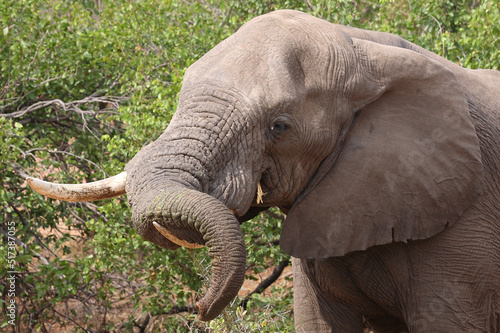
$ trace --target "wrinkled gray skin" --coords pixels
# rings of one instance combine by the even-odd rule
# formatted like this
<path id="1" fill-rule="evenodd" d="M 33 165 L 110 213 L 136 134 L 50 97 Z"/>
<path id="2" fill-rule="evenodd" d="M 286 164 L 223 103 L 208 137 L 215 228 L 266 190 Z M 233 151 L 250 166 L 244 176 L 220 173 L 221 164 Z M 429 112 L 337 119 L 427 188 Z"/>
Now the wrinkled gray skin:
<path id="1" fill-rule="evenodd" d="M 142 237 L 169 249 L 178 248 L 153 228 L 153 220 L 188 243 L 206 244 L 214 260 L 212 282 L 205 298 L 199 302 L 201 320 L 215 318 L 241 288 L 245 265 L 245 249 L 239 223 L 267 207 L 278 206 L 288 215 L 282 232 L 281 247 L 294 257 L 295 321 L 298 332 L 362 332 L 364 317 L 376 332 L 500 332 L 500 74 L 494 71 L 465 69 L 396 36 L 338 26 L 299 12 L 279 11 L 253 19 L 191 66 L 186 73 L 177 112 L 160 139 L 141 150 L 127 166 L 127 190 L 135 225 Z M 259 181 L 264 192 L 263 203 L 257 204 L 256 193 Z"/>

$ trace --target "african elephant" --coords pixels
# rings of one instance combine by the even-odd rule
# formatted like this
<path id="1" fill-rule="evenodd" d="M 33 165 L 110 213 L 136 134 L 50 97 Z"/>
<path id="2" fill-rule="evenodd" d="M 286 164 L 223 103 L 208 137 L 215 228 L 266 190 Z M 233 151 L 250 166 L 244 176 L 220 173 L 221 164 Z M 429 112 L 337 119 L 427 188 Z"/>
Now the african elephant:
<path id="1" fill-rule="evenodd" d="M 211 285 L 198 304 L 200 320 L 212 320 L 236 296 L 244 277 L 246 251 L 239 223 L 274 205 L 287 214 L 280 241 L 281 249 L 293 256 L 295 325 L 299 332 L 362 332 L 364 319 L 378 332 L 500 332 L 500 73 L 493 70 L 467 70 L 397 36 L 336 25 L 300 12 L 288 10 L 270 13 L 251 20 L 192 65 L 185 74 L 177 111 L 163 135 L 137 153 L 121 175 L 89 185 L 59 185 L 28 179 L 33 188 L 49 196 L 66 200 L 95 200 L 127 193 L 135 228 L 146 239 L 168 249 L 207 246 L 213 259 Z"/>

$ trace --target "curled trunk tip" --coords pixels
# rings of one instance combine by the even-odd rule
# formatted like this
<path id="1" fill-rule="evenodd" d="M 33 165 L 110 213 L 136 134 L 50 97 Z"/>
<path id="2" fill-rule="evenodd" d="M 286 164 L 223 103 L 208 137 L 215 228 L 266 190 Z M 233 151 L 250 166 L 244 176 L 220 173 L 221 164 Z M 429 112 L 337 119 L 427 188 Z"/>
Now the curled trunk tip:
<path id="1" fill-rule="evenodd" d="M 246 250 L 243 235 L 238 221 L 228 208 L 219 200 L 207 194 L 194 189 L 187 188 L 180 184 L 170 183 L 162 186 L 156 193 L 146 189 L 147 197 L 131 193 L 128 200 L 133 199 L 135 209 L 133 215 L 137 230 L 145 237 L 149 237 L 152 241 L 159 242 L 156 236 L 161 235 L 175 244 L 190 248 L 199 247 L 203 244 L 207 246 L 209 255 L 212 259 L 212 273 L 209 286 L 203 298 L 196 303 L 199 310 L 198 318 L 203 321 L 208 321 L 217 317 L 238 293 L 245 278 Z"/>

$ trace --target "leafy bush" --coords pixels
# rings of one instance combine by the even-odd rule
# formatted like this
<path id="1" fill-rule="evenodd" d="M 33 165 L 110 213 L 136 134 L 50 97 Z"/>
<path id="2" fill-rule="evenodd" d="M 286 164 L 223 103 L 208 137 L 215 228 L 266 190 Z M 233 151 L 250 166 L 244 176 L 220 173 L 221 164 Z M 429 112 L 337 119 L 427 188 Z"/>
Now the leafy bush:
<path id="1" fill-rule="evenodd" d="M 206 280 L 209 265 L 205 251 L 164 251 L 139 237 L 131 225 L 130 212 L 124 197 L 95 203 L 64 203 L 42 197 L 27 189 L 22 176 L 28 174 L 63 183 L 88 182 L 118 173 L 142 146 L 158 137 L 175 111 L 183 74 L 188 66 L 252 17 L 283 8 L 299 9 L 334 22 L 397 34 L 466 67 L 500 69 L 500 12 L 496 0 L 478 1 L 424 0 L 336 1 L 211 1 L 122 1 L 3 0 L 0 4 L 0 226 L 5 242 L 0 243 L 0 306 L 6 315 L 12 298 L 9 276 L 15 276 L 16 327 L 9 324 L 10 316 L 0 316 L 0 328 L 10 327 L 19 332 L 60 330 L 65 331 L 164 331 L 174 327 L 179 331 L 229 331 L 231 326 L 238 331 L 293 331 L 291 292 L 287 287 L 273 287 L 271 294 L 251 296 L 246 310 L 236 305 L 210 324 L 196 322 L 192 307 Z M 275 211 L 243 225 L 248 252 L 249 280 L 266 269 L 288 261 L 277 245 L 281 220 L 274 217 Z"/>

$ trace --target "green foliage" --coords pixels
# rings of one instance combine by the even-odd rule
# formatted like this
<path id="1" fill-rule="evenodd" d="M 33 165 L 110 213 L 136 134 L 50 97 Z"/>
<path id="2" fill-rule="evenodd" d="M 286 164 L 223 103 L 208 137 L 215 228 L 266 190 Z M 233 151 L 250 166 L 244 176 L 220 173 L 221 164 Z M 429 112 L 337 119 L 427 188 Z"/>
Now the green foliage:
<path id="1" fill-rule="evenodd" d="M 271 296 L 254 295 L 248 305 L 248 310 L 246 310 L 236 301 L 226 308 L 224 312 L 217 318 L 209 323 L 208 326 L 211 332 L 250 332 L 261 333 L 284 332 L 293 332 L 295 331 L 291 322 L 291 318 L 293 315 L 293 311 L 291 290 L 281 287 L 282 288 L 273 287 L 271 290 Z"/>
<path id="2" fill-rule="evenodd" d="M 437 1 L 411 0 L 409 1 L 382 1 L 378 4 L 371 4 L 364 8 L 370 15 L 360 18 L 360 24 L 365 28 L 395 33 L 410 41 L 442 56 L 467 68 L 481 68 L 500 69 L 500 28 L 498 21 L 500 14 L 500 4 L 496 1 L 472 1 L 462 0 L 458 1 L 444 0 Z"/>
<path id="3" fill-rule="evenodd" d="M 46 331 L 51 325 L 65 331 L 130 331 L 146 324 L 153 331 L 193 332 L 197 331 L 280 332 L 294 331 L 290 287 L 273 287 L 265 295 L 252 295 L 246 310 L 238 306 L 238 301 L 219 318 L 208 324 L 197 322 L 191 308 L 206 286 L 210 271 L 206 251 L 162 250 L 138 236 L 131 224 L 130 211 L 124 198 L 95 203 L 63 203 L 44 198 L 27 188 L 22 175 L 27 174 L 59 182 L 71 183 L 96 180 L 119 172 L 141 147 L 157 138 L 168 124 L 177 106 L 177 98 L 186 68 L 219 42 L 230 35 L 251 18 L 278 9 L 291 8 L 305 11 L 333 22 L 369 29 L 392 32 L 466 67 L 500 69 L 500 13 L 498 1 L 403 0 L 357 1 L 340 0 L 222 1 L 166 1 L 122 1 L 3 0 L 0 5 L 0 226 L 5 242 L 0 242 L 0 306 L 5 314 L 10 301 L 8 276 L 15 271 L 16 332 Z M 267 269 L 288 259 L 277 246 L 281 223 L 274 210 L 242 225 L 248 250 L 248 279 L 255 279 Z M 8 317 L 0 316 L 0 327 L 9 326 Z M 15 234 L 11 246 L 8 238 L 11 228 Z"/>

